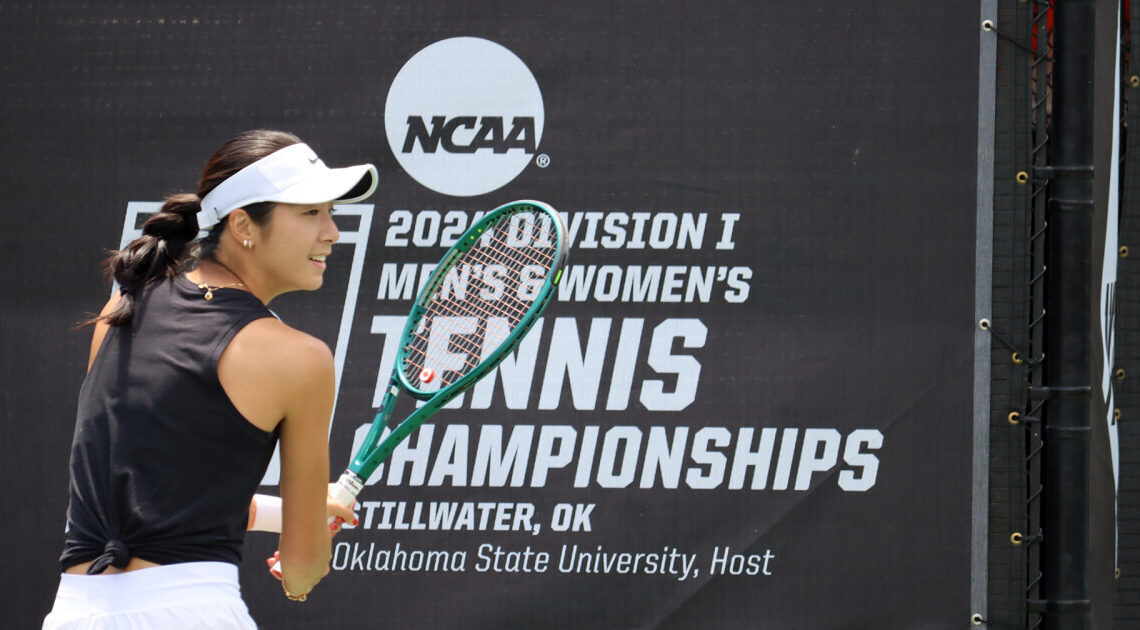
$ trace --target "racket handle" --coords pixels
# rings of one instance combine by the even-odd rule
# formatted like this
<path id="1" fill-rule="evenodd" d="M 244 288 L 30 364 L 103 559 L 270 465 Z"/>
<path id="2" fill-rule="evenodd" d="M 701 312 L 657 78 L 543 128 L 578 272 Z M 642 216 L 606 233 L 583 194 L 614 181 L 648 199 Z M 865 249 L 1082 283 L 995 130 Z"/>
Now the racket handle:
<path id="1" fill-rule="evenodd" d="M 341 475 L 331 491 L 332 498 L 345 507 L 351 506 L 364 486 L 364 480 L 360 478 L 357 474 L 349 470 L 345 470 Z"/>
<path id="2" fill-rule="evenodd" d="M 336 483 L 330 491 L 331 498 L 346 507 L 351 506 L 355 501 L 356 497 L 363 488 L 365 482 L 359 476 L 350 470 L 346 470 L 340 477 Z M 271 574 L 278 578 L 282 577 L 280 560 L 269 569 Z M 330 524 L 334 521 L 334 517 L 329 516 L 328 521 Z"/>

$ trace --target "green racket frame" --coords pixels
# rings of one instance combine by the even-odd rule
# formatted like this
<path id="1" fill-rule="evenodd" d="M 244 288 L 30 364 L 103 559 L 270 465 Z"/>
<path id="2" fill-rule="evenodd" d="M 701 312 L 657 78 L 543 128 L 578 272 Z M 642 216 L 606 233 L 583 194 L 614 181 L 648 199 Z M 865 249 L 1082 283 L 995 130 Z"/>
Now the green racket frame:
<path id="1" fill-rule="evenodd" d="M 503 358 L 515 350 L 545 309 L 561 278 L 569 247 L 565 223 L 560 214 L 547 204 L 537 201 L 523 200 L 505 204 L 493 210 L 469 228 L 446 254 L 421 291 L 410 313 L 401 337 L 400 347 L 391 379 L 367 437 L 359 449 L 339 482 L 345 492 L 355 498 L 367 479 L 402 441 L 437 411 L 496 367 Z M 440 288 L 447 274 L 479 240 L 490 226 L 511 215 L 539 210 L 550 216 L 555 235 L 555 251 L 550 271 L 536 295 L 535 299 L 516 327 L 498 347 L 475 367 L 453 383 L 437 391 L 423 391 L 415 387 L 403 370 L 408 347 L 432 295 Z M 389 435 L 377 444 L 390 419 L 400 389 L 417 399 L 427 401 L 393 429 Z"/>

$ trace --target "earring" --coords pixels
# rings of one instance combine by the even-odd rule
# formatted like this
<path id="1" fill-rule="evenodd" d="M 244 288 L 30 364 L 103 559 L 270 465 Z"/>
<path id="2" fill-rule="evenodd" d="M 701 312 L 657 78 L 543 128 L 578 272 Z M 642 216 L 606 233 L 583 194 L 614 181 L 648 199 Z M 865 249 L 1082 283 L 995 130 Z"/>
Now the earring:
<path id="1" fill-rule="evenodd" d="M 247 248 L 248 249 L 252 249 L 253 247 L 253 242 L 250 240 L 243 240 L 242 243 L 243 247 Z"/>

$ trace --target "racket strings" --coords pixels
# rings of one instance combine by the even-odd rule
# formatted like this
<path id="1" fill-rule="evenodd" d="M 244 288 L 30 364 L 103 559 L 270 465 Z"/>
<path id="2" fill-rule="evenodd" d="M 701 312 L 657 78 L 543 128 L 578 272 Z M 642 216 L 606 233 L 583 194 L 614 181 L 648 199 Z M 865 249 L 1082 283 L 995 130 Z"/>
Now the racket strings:
<path id="1" fill-rule="evenodd" d="M 449 345 L 445 346 L 432 341 L 429 337 L 416 332 L 414 336 L 424 344 L 419 346 L 413 345 L 412 350 L 417 350 L 424 360 L 420 361 L 408 360 L 409 366 L 418 370 L 423 370 L 428 362 L 426 359 L 430 356 L 429 349 L 436 348 L 444 355 L 452 358 L 457 357 L 449 346 L 456 345 L 455 340 L 460 337 L 454 335 L 450 337 Z M 476 367 L 479 362 L 470 358 L 474 355 L 470 352 L 466 352 L 460 360 L 467 369 L 456 370 L 452 369 L 448 372 L 455 372 L 461 377 L 470 369 Z M 451 382 L 445 377 L 441 376 L 441 387 L 447 386 Z M 478 356 L 477 352 L 474 356 Z"/>
<path id="2" fill-rule="evenodd" d="M 527 304 L 515 294 L 522 281 L 511 284 L 508 288 L 505 283 L 500 292 L 492 291 L 492 296 L 496 293 L 502 293 L 499 297 L 493 300 L 480 296 L 478 305 L 474 303 L 461 308 L 482 308 L 485 312 L 499 314 L 516 320 L 522 318 L 527 311 Z M 482 274 L 477 281 L 482 283 L 485 289 L 491 289 Z M 490 265 L 484 265 L 484 272 L 488 266 L 501 266 L 492 260 Z M 515 274 L 521 278 L 521 269 Z M 476 256 L 472 257 L 476 260 L 481 260 Z M 516 291 L 508 291 L 513 287 Z M 460 302 L 466 304 L 466 300 Z"/>
<path id="3" fill-rule="evenodd" d="M 487 325 L 487 323 L 496 319 L 505 320 L 508 324 L 505 334 L 501 335 L 499 341 L 505 338 L 513 326 L 510 319 L 497 313 L 490 312 L 482 313 L 483 312 L 474 313 L 468 310 L 460 310 L 445 304 L 440 304 L 441 313 L 451 317 L 458 318 L 469 317 L 473 315 L 478 315 L 476 330 L 468 334 L 478 334 L 486 336 L 491 332 Z"/>
<path id="4" fill-rule="evenodd" d="M 473 361 L 469 357 L 480 357 L 483 352 L 499 346 L 522 319 L 526 311 L 517 307 L 523 303 L 512 304 L 508 301 L 505 308 L 493 302 L 483 299 L 466 299 L 462 300 L 436 300 L 431 302 L 424 316 L 425 329 L 415 333 L 416 338 L 422 342 L 424 351 L 429 346 L 439 351 L 445 357 L 456 357 L 451 353 L 452 348 L 463 351 L 467 358 L 462 361 L 469 369 L 478 365 L 478 361 Z M 448 347 L 431 341 L 433 335 L 449 339 Z M 486 283 L 478 277 L 472 293 L 478 295 L 482 289 L 477 285 Z M 460 322 L 467 322 L 476 321 L 473 329 L 455 326 Z M 504 322 L 506 326 L 489 326 L 492 321 Z M 428 361 L 430 353 L 421 352 L 424 362 Z M 426 332 L 430 325 L 434 333 Z M 460 378 L 468 370 L 464 370 L 459 374 Z M 447 385 L 447 379 L 443 379 L 442 385 Z M 417 349 L 413 343 L 413 350 Z"/>
<path id="5" fill-rule="evenodd" d="M 544 220 L 548 226 L 550 218 L 539 212 L 524 216 L 531 232 L 528 239 L 516 238 L 509 231 L 519 215 L 507 216 L 493 224 L 473 246 L 453 262 L 453 270 L 459 269 L 466 263 L 471 279 L 464 278 L 464 288 L 447 291 L 442 287 L 433 294 L 422 317 L 423 325 L 413 332 L 413 339 L 405 349 L 405 374 L 418 374 L 425 383 L 433 377 L 432 365 L 442 367 L 439 382 L 441 388 L 462 377 L 479 365 L 484 353 L 499 347 L 524 318 L 530 307 L 521 295 L 526 271 L 536 283 L 545 281 L 556 258 L 553 245 L 557 240 L 557 234 L 538 225 Z M 489 267 L 501 268 L 504 273 L 488 281 Z M 482 265 L 477 274 L 469 272 L 477 265 Z"/>
<path id="6" fill-rule="evenodd" d="M 430 320 L 435 330 L 444 332 L 451 341 L 451 345 L 455 345 L 469 354 L 481 350 L 478 344 L 470 340 L 470 336 L 474 335 L 483 340 L 491 339 L 493 347 L 505 340 L 513 326 L 506 317 L 497 317 L 497 313 L 481 313 L 470 310 L 458 309 L 445 303 L 437 303 L 432 305 L 439 309 L 424 316 L 425 321 Z M 496 319 L 507 321 L 508 325 L 505 331 L 501 334 L 492 336 L 492 329 L 486 324 Z M 464 330 L 456 327 L 450 322 L 469 321 L 473 319 L 477 322 L 474 330 Z M 414 334 L 426 343 L 438 348 L 438 344 L 430 342 L 430 337 L 417 330 Z M 446 352 L 446 348 L 441 349 Z M 441 315 L 445 317 L 436 317 Z"/>
<path id="7" fill-rule="evenodd" d="M 509 252 L 514 252 L 516 257 L 510 258 L 513 262 L 523 259 L 547 269 L 549 269 L 554 257 L 532 246 L 521 248 L 512 247 L 505 241 L 495 235 L 488 235 L 487 240 L 496 246 L 488 248 L 491 254 L 502 253 L 510 257 Z M 534 252 L 536 256 L 529 255 L 529 252 Z"/>
<path id="8" fill-rule="evenodd" d="M 489 259 L 483 259 L 476 255 L 471 255 L 474 261 L 482 263 L 474 281 L 481 284 L 482 288 L 476 287 L 474 292 L 480 297 L 476 301 L 468 300 L 465 295 L 462 299 L 433 299 L 433 304 L 448 302 L 464 304 L 463 308 L 479 309 L 484 313 L 501 315 L 515 319 L 521 319 L 527 311 L 527 307 L 523 300 L 507 291 L 509 287 L 505 284 L 497 290 L 486 281 L 486 274 L 492 268 L 501 268 L 505 271 L 510 270 L 505 265 Z M 511 287 L 517 288 L 521 283 L 512 283 Z M 494 297 L 488 297 L 487 290 L 491 290 L 489 295 Z M 521 277 L 521 270 L 517 273 Z"/>
<path id="9" fill-rule="evenodd" d="M 431 321 L 436 330 L 441 330 L 450 336 L 454 345 L 469 353 L 474 353 L 495 348 L 504 341 L 525 315 L 525 311 L 512 304 L 506 304 L 506 308 L 497 307 L 487 300 L 476 300 L 454 301 L 433 301 L 424 319 Z M 477 323 L 474 330 L 459 330 L 447 323 L 453 321 L 464 321 L 464 318 L 474 318 Z M 503 321 L 507 326 L 492 329 L 488 324 L 493 321 Z M 472 334 L 483 340 L 482 348 L 478 343 L 468 340 Z M 416 336 L 426 343 L 430 343 L 427 337 L 417 331 Z M 435 347 L 439 348 L 438 344 L 431 344 Z M 447 317 L 438 318 L 439 314 Z"/>

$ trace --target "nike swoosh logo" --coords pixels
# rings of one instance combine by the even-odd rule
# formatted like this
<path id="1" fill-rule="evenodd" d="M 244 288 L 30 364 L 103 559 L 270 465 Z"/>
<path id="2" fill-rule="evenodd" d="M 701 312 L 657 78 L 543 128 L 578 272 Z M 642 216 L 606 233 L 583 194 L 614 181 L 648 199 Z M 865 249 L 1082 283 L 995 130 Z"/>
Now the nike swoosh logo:
<path id="1" fill-rule="evenodd" d="M 309 158 L 309 163 L 312 164 L 316 164 L 319 159 L 320 158 L 315 157 L 310 159 Z"/>

